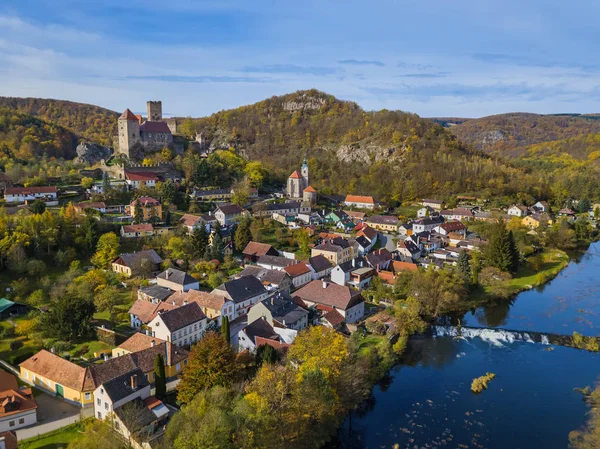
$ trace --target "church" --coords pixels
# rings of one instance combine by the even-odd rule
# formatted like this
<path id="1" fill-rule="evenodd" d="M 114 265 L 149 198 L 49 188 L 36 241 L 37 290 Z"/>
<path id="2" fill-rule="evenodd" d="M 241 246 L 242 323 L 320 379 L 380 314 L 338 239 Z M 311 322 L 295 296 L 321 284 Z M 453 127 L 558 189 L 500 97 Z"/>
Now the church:
<path id="1" fill-rule="evenodd" d="M 301 200 L 312 203 L 316 203 L 317 192 L 309 183 L 309 170 L 307 161 L 305 157 L 300 172 L 297 170 L 290 175 L 287 181 L 286 193 L 289 198 Z"/>

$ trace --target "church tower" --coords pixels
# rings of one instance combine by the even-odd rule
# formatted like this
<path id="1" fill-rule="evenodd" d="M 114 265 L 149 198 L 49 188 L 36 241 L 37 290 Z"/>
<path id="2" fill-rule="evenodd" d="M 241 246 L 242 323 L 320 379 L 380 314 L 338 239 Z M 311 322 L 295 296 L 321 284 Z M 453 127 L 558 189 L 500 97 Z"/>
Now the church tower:
<path id="1" fill-rule="evenodd" d="M 140 139 L 140 126 L 139 119 L 127 108 L 124 113 L 118 118 L 118 126 L 119 152 L 130 157 L 130 150 Z"/>
<path id="2" fill-rule="evenodd" d="M 302 190 L 303 190 L 309 186 L 309 168 L 308 166 L 306 157 L 305 156 L 301 169 L 301 173 L 303 181 Z"/>

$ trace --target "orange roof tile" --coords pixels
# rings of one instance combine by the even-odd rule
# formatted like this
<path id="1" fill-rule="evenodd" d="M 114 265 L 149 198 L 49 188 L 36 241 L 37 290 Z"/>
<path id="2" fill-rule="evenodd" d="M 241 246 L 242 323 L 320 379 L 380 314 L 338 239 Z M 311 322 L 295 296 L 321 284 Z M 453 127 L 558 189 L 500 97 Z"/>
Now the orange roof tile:
<path id="1" fill-rule="evenodd" d="M 119 118 L 119 120 L 138 121 L 138 117 L 134 114 L 127 108 Z"/>
<path id="2" fill-rule="evenodd" d="M 290 178 L 295 179 L 299 179 L 303 177 L 301 175 L 297 170 L 293 172 L 289 177 Z"/>
<path id="3" fill-rule="evenodd" d="M 357 203 L 361 203 L 374 204 L 374 200 L 373 197 L 369 196 L 349 195 L 347 195 L 345 201 L 346 202 Z"/>
<path id="4" fill-rule="evenodd" d="M 309 185 L 308 187 L 304 189 L 304 192 L 316 193 L 317 191 L 313 187 Z"/>

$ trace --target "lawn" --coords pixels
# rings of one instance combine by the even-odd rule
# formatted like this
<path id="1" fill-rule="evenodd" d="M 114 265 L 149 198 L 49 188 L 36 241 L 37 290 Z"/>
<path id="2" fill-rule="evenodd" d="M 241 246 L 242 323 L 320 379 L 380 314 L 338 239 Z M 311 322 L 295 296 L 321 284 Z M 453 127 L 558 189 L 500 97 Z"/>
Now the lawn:
<path id="1" fill-rule="evenodd" d="M 361 339 L 361 340 L 359 344 L 359 352 L 363 353 L 367 351 L 369 349 L 376 346 L 381 342 L 382 342 L 385 337 L 386 336 L 382 336 L 374 335 L 370 334 Z"/>
<path id="2" fill-rule="evenodd" d="M 81 425 L 77 423 L 43 435 L 29 439 L 20 441 L 19 444 L 19 449 L 65 449 L 71 441 L 75 440 L 81 433 Z"/>
<path id="3" fill-rule="evenodd" d="M 423 206 L 419 205 L 412 205 L 410 206 L 400 206 L 395 209 L 394 212 L 395 215 L 406 218 L 416 218 L 417 216 L 417 211 Z"/>
<path id="4" fill-rule="evenodd" d="M 295 232 L 282 224 L 272 219 L 264 219 L 264 226 L 260 228 L 258 240 L 262 243 L 270 244 L 271 245 L 278 250 L 295 253 L 300 260 L 308 257 L 308 254 L 303 254 L 299 249 L 294 240 L 293 233 Z"/>

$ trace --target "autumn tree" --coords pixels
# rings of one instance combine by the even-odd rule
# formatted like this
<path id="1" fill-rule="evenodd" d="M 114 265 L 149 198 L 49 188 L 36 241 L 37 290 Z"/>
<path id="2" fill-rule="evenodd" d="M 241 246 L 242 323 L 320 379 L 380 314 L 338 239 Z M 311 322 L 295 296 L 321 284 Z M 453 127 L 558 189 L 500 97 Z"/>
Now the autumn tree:
<path id="1" fill-rule="evenodd" d="M 134 206 L 133 223 L 136 224 L 142 223 L 144 220 L 144 215 L 142 207 L 140 202 L 139 199 L 136 199 Z"/>
<path id="2" fill-rule="evenodd" d="M 185 404 L 189 403 L 200 391 L 216 386 L 230 386 L 234 378 L 235 372 L 235 353 L 229 344 L 221 334 L 216 332 L 207 332 L 203 339 L 193 346 L 190 352 L 188 360 L 188 364 L 184 369 L 181 381 L 178 386 L 178 400 Z"/>
<path id="3" fill-rule="evenodd" d="M 98 241 L 96 248 L 96 252 L 91 259 L 91 263 L 99 268 L 109 268 L 112 261 L 119 255 L 120 245 L 117 235 L 113 232 L 109 232 L 102 235 Z"/>
<path id="4" fill-rule="evenodd" d="M 409 296 L 415 298 L 419 303 L 421 307 L 421 315 L 430 318 L 436 318 L 442 314 L 451 311 L 457 307 L 466 295 L 463 279 L 457 275 L 455 271 L 446 269 L 436 269 L 432 266 L 426 270 L 422 269 L 414 273 L 411 281 Z"/>

